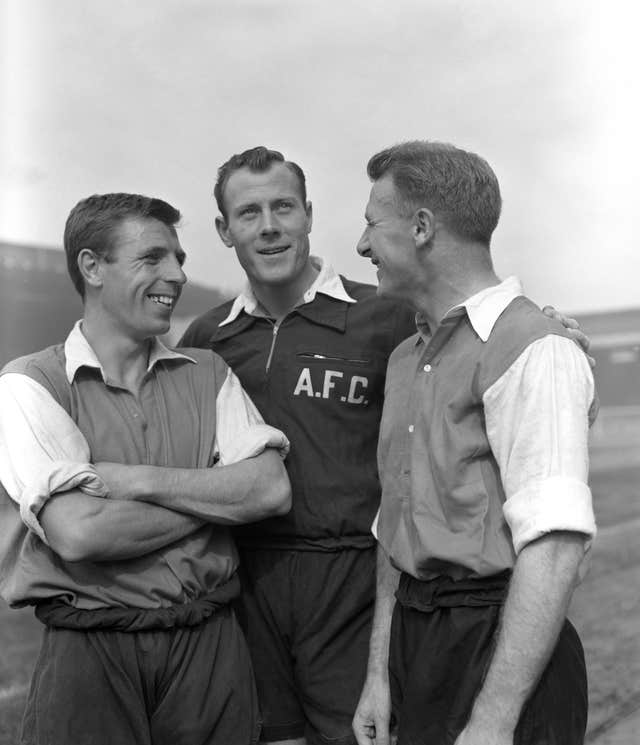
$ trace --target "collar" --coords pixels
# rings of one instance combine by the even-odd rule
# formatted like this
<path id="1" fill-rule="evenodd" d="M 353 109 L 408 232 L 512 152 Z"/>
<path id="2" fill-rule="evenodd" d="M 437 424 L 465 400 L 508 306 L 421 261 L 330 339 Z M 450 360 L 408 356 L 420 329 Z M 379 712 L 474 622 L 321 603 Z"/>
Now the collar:
<path id="1" fill-rule="evenodd" d="M 516 276 L 510 276 L 499 284 L 486 288 L 471 296 L 461 303 L 451 308 L 445 315 L 442 320 L 457 317 L 466 312 L 472 327 L 483 343 L 488 340 L 497 320 L 509 304 L 517 297 L 523 295 L 522 285 Z M 418 314 L 416 322 L 421 335 L 429 335 L 428 326 Z"/>
<path id="2" fill-rule="evenodd" d="M 354 299 L 350 297 L 345 288 L 340 277 L 329 263 L 320 257 L 311 256 L 310 259 L 313 266 L 320 271 L 314 281 L 306 291 L 297 307 L 311 303 L 318 293 L 349 303 L 356 303 Z M 257 299 L 248 280 L 243 290 L 235 299 L 228 315 L 218 326 L 224 326 L 236 320 L 242 311 L 252 316 L 263 317 L 267 315 Z"/>
<path id="3" fill-rule="evenodd" d="M 65 369 L 68 382 L 72 383 L 79 368 L 88 367 L 99 369 L 104 382 L 107 383 L 103 368 L 96 355 L 83 333 L 81 327 L 82 320 L 78 320 L 74 325 L 64 344 L 64 351 L 66 360 Z M 170 349 L 163 344 L 158 338 L 154 337 L 152 343 L 147 370 L 147 374 L 153 369 L 157 362 L 164 360 L 182 359 L 195 363 L 198 362 L 193 358 Z"/>

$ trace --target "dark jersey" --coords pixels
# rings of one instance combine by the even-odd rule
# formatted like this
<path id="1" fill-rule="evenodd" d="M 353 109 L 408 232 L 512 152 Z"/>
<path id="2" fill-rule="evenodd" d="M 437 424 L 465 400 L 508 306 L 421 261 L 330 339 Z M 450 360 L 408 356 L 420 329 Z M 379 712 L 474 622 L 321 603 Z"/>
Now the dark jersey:
<path id="1" fill-rule="evenodd" d="M 376 297 L 375 287 L 342 279 L 346 292 L 357 302 L 353 304 L 318 293 L 313 301 L 295 309 L 277 325 L 271 320 L 242 313 L 230 323 L 218 326 L 230 314 L 231 301 L 206 313 L 191 323 L 180 345 L 213 349 L 230 365 L 267 422 L 283 430 L 292 443 L 286 463 L 293 491 L 293 508 L 288 515 L 237 528 L 236 537 L 241 544 L 268 547 L 322 548 L 329 550 L 348 546 L 363 547 L 374 543 L 370 528 L 379 505 L 380 491 L 376 462 L 376 447 L 384 393 L 384 382 L 388 357 L 398 343 L 415 331 L 414 315 L 408 308 Z"/>

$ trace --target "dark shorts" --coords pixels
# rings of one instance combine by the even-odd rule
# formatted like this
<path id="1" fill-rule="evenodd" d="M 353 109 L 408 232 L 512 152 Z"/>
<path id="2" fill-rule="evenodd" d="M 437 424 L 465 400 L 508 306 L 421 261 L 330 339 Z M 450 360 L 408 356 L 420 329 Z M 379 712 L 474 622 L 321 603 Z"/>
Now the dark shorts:
<path id="1" fill-rule="evenodd" d="M 334 552 L 283 550 L 247 550 L 241 553 L 241 577 L 243 588 L 240 619 L 248 640 L 254 668 L 263 722 L 261 740 L 272 741 L 305 736 L 310 744 L 348 745 L 355 743 L 351 723 L 365 678 L 375 587 L 375 548 L 367 549 L 347 549 Z"/>
<path id="2" fill-rule="evenodd" d="M 226 606 L 197 625 L 132 632 L 45 627 L 44 638 L 34 673 L 23 722 L 22 742 L 28 745 L 201 745 L 248 745 L 257 741 L 260 723 L 249 655 L 243 635 L 231 608 Z"/>
<path id="3" fill-rule="evenodd" d="M 430 744 L 435 745 L 451 745 L 464 727 L 494 650 L 494 641 L 508 578 L 455 582 L 441 578 L 433 582 L 419 582 L 402 574 L 392 624 L 389 669 L 393 712 L 398 725 L 398 745 Z M 551 659 L 534 693 L 523 709 L 514 737 L 514 745 L 581 745 L 584 739 L 587 717 L 587 683 L 583 649 L 575 629 L 566 621 Z"/>

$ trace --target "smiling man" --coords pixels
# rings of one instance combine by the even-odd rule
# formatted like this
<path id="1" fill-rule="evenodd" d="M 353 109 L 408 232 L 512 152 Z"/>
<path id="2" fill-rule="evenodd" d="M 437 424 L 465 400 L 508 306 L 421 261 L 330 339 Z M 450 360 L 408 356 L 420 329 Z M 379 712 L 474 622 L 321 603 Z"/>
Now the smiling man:
<path id="1" fill-rule="evenodd" d="M 500 215 L 501 199 L 497 178 L 484 159 L 448 144 L 412 141 L 380 152 L 370 159 L 367 170 L 373 184 L 365 214 L 367 223 L 357 251 L 378 266 L 379 296 L 406 301 L 417 311 L 417 333 L 402 343 L 389 359 L 378 455 L 383 498 L 375 527 L 379 541 L 378 586 L 367 679 L 354 720 L 359 745 L 388 745 L 391 709 L 398 725 L 398 745 L 421 742 L 433 745 L 581 745 L 588 715 L 584 654 L 577 634 L 565 615 L 595 528 L 588 474 L 587 433 L 595 392 L 589 364 L 562 325 L 544 315 L 524 294 L 515 276 L 500 281 L 493 268 L 489 245 Z"/>
<path id="2" fill-rule="evenodd" d="M 247 745 L 258 738 L 259 717 L 248 650 L 229 603 L 238 594 L 237 554 L 227 526 L 285 513 L 290 505 L 290 489 L 279 451 L 287 451 L 283 433 L 265 425 L 224 360 L 204 350 L 170 350 L 156 337 L 168 331 L 172 312 L 186 280 L 182 267 L 185 257 L 175 227 L 181 213 L 163 200 L 121 193 L 92 196 L 76 205 L 67 221 L 64 241 L 70 277 L 83 299 L 84 313 L 64 343 L 10 363 L 0 375 L 0 479 L 12 501 L 3 508 L 0 591 L 12 606 L 32 604 L 46 629 L 24 716 L 22 743 L 45 745 L 91 742 L 97 745 Z"/>

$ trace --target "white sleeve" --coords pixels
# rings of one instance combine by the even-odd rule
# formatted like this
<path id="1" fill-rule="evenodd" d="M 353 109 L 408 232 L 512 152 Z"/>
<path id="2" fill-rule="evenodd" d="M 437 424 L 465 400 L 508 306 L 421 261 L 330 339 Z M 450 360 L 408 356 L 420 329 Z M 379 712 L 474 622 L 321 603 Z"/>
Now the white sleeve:
<path id="1" fill-rule="evenodd" d="M 284 460 L 289 450 L 289 441 L 280 430 L 265 424 L 260 414 L 251 400 L 242 387 L 236 375 L 229 368 L 225 381 L 218 394 L 216 401 L 216 437 L 215 448 L 219 456 L 221 465 L 228 465 L 258 455 L 268 447 L 277 448 Z"/>
<path id="2" fill-rule="evenodd" d="M 66 411 L 56 402 L 45 388 L 25 374 L 8 373 L 0 377 L 0 480 L 11 498 L 19 504 L 22 521 L 46 543 L 44 532 L 38 520 L 38 514 L 47 500 L 52 494 L 77 488 L 92 496 L 106 496 L 107 488 L 89 462 L 90 454 L 88 445 L 83 435 Z"/>
<path id="3" fill-rule="evenodd" d="M 570 339 L 556 335 L 549 335 L 529 345 L 511 366 L 484 394 L 483 399 L 488 439 L 499 466 L 506 497 L 503 511 L 512 533 L 514 548 L 517 554 L 527 544 L 546 533 L 554 531 L 573 531 L 585 534 L 587 549 L 596 531 L 591 494 L 588 484 L 588 426 L 589 411 L 594 399 L 594 382 L 586 357 Z"/>

